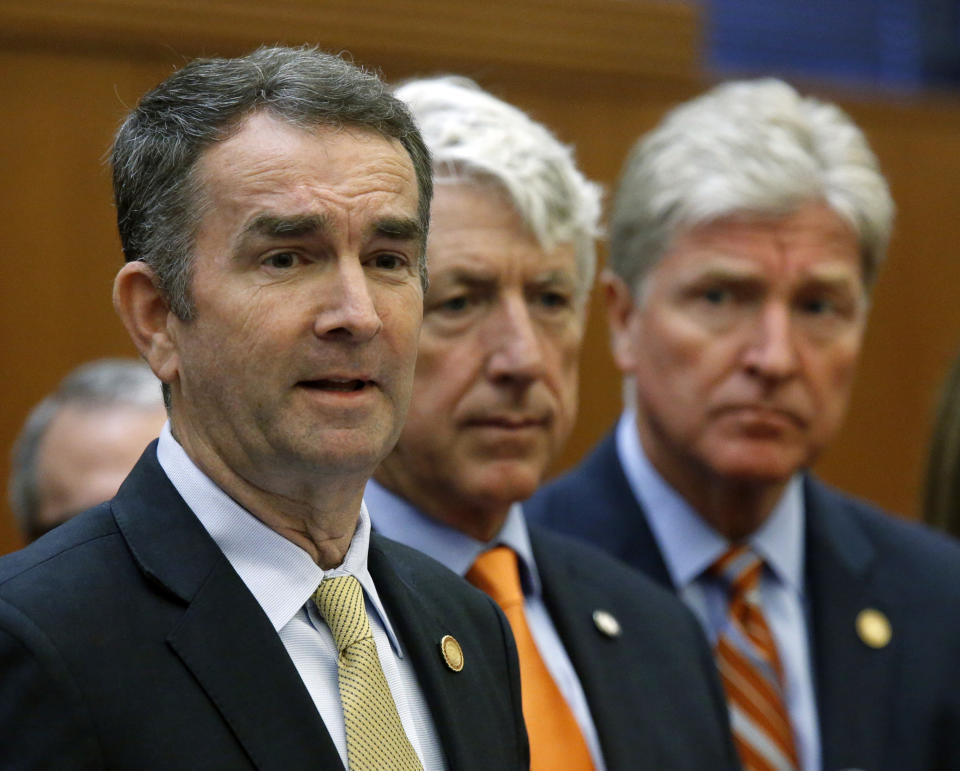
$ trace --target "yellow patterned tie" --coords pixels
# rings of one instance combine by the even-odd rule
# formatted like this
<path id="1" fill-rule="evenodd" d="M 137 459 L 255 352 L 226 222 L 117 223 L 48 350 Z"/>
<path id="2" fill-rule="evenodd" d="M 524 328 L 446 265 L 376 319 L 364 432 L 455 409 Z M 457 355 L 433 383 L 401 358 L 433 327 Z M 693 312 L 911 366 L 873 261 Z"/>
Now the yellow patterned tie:
<path id="1" fill-rule="evenodd" d="M 345 721 L 349 771 L 380 771 L 387 769 L 402 771 L 422 771 L 422 765 L 404 730 L 380 663 L 366 613 L 362 588 L 355 577 L 347 575 L 324 579 L 315 593 L 314 600 L 322 616 L 330 628 L 339 651 L 338 662 L 339 691 Z"/>

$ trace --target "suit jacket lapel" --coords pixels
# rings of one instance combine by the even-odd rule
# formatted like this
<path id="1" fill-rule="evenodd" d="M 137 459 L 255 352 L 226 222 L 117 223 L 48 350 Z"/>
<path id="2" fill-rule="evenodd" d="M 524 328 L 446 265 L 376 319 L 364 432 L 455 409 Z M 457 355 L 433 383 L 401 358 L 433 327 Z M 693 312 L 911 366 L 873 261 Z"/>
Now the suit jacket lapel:
<path id="1" fill-rule="evenodd" d="M 628 768 L 634 765 L 638 757 L 656 758 L 655 744 L 646 727 L 655 724 L 656 715 L 638 714 L 635 703 L 627 713 L 617 701 L 609 696 L 622 688 L 622 667 L 626 661 L 635 659 L 636 650 L 625 656 L 621 646 L 634 644 L 621 638 L 602 637 L 593 623 L 593 612 L 598 609 L 611 610 L 608 606 L 608 593 L 574 564 L 555 558 L 534 527 L 530 528 L 530 535 L 546 606 L 578 677 L 589 706 L 607 765 L 613 768 Z"/>
<path id="2" fill-rule="evenodd" d="M 853 518 L 844 511 L 846 504 L 817 483 L 808 479 L 805 490 L 807 531 L 806 576 L 812 632 L 813 662 L 821 738 L 823 768 L 828 770 L 851 767 L 872 768 L 882 766 L 881 742 L 875 740 L 889 731 L 887 706 L 895 696 L 890 692 L 898 649 L 897 637 L 881 649 L 870 648 L 858 635 L 856 621 L 858 614 L 865 609 L 874 608 L 892 619 L 896 611 L 875 598 L 871 588 L 871 571 L 876 559 L 872 544 Z"/>
<path id="3" fill-rule="evenodd" d="M 472 742 L 469 714 L 469 698 L 464 689 L 470 679 L 469 651 L 464 651 L 466 665 L 463 672 L 455 673 L 447 668 L 441 656 L 440 642 L 443 636 L 452 632 L 422 600 L 421 596 L 409 582 L 409 577 L 399 574 L 381 549 L 379 537 L 372 534 L 368 562 L 368 566 L 391 621 L 410 658 L 422 691 L 427 701 L 449 768 L 454 769 L 470 768 L 476 766 L 476 760 L 471 758 L 469 750 Z"/>
<path id="4" fill-rule="evenodd" d="M 156 461 L 155 447 L 149 448 L 112 503 L 116 521 L 140 567 L 157 588 L 187 604 L 181 620 L 166 640 L 208 695 L 258 769 L 285 771 L 297 768 L 342 768 L 341 760 L 292 661 L 265 614 L 205 530 L 180 497 Z"/>
<path id="5" fill-rule="evenodd" d="M 617 453 L 615 432 L 608 434 L 583 465 L 583 473 L 590 482 L 589 492 L 596 508 L 583 513 L 585 525 L 593 535 L 590 539 L 609 552 L 637 568 L 661 585 L 674 590 L 672 580 L 643 510 L 631 488 Z"/>

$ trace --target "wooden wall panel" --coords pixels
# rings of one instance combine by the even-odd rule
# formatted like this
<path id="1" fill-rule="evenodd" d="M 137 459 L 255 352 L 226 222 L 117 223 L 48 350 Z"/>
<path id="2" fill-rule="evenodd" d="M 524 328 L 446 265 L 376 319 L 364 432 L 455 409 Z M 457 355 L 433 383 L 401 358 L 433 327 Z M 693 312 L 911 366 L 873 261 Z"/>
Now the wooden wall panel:
<path id="1" fill-rule="evenodd" d="M 612 188 L 622 159 L 637 135 L 650 128 L 670 105 L 699 91 L 706 82 L 697 72 L 695 16 L 687 4 L 610 0 L 489 0 L 482 4 L 454 4 L 433 0 L 326 0 L 279 0 L 266 6 L 252 0 L 48 0 L 44 3 L 0 0 L 0 103 L 4 112 L 0 125 L 0 191 L 3 279 L 0 289 L 3 378 L 0 382 L 0 476 L 6 480 L 8 449 L 28 409 L 74 365 L 96 356 L 133 353 L 110 305 L 110 283 L 120 261 L 107 172 L 100 162 L 126 106 L 183 60 L 199 53 L 235 54 L 262 42 L 316 42 L 330 49 L 349 49 L 358 62 L 380 68 L 389 80 L 446 70 L 466 73 L 550 125 L 564 141 L 574 143 L 586 174 Z M 914 514 L 935 390 L 960 339 L 959 260 L 955 251 L 960 239 L 960 103 L 942 96 L 906 102 L 879 95 L 834 94 L 867 129 L 890 176 L 901 213 L 890 261 L 881 277 L 851 414 L 842 435 L 817 468 L 829 480 L 905 514 Z M 595 301 L 583 354 L 580 420 L 556 471 L 572 465 L 605 432 L 620 410 L 619 379 L 610 361 L 601 304 Z M 19 544 L 4 506 L 0 514 L 0 554 Z"/>

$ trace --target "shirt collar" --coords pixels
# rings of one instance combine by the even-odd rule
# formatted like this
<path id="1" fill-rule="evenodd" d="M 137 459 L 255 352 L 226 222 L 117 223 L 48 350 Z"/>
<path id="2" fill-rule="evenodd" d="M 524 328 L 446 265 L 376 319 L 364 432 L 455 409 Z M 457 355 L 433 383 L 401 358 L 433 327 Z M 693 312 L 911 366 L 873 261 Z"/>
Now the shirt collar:
<path id="1" fill-rule="evenodd" d="M 620 461 L 631 488 L 646 516 L 675 586 L 682 589 L 692 583 L 718 558 L 730 547 L 729 542 L 702 519 L 682 497 L 660 476 L 644 453 L 636 426 L 636 413 L 628 409 L 621 417 L 616 428 L 616 445 Z M 747 540 L 768 565 L 778 579 L 803 597 L 804 524 L 805 516 L 801 474 L 796 474 L 790 480 L 771 514 L 759 529 Z"/>
<path id="2" fill-rule="evenodd" d="M 459 575 L 464 576 L 482 552 L 499 545 L 509 546 L 517 555 L 524 593 L 528 596 L 540 594 L 541 586 L 525 521 L 520 504 L 513 504 L 499 532 L 487 542 L 480 541 L 426 515 L 409 502 L 388 490 L 373 479 L 367 485 L 365 496 L 374 529 L 380 534 L 423 552 Z"/>
<path id="3" fill-rule="evenodd" d="M 173 436 L 168 421 L 160 433 L 156 455 L 163 470 L 186 503 L 216 543 L 264 611 L 276 631 L 281 630 L 312 597 L 322 578 L 350 574 L 357 578 L 384 627 L 397 655 L 401 655 L 400 645 L 383 607 L 368 569 L 367 559 L 371 527 L 367 509 L 362 504 L 356 530 L 341 565 L 325 571 L 317 565 L 307 552 L 269 527 L 238 504 L 198 468 Z"/>

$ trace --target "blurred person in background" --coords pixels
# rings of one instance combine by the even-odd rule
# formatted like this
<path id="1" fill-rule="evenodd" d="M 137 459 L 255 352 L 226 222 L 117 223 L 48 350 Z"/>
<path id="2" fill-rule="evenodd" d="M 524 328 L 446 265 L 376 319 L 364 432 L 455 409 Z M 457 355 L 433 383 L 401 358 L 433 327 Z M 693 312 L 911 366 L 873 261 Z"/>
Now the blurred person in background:
<path id="1" fill-rule="evenodd" d="M 734 735 L 745 766 L 750 769 L 925 771 L 960 769 L 960 549 L 955 544 L 827 487 L 807 471 L 842 423 L 866 327 L 871 289 L 885 254 L 892 225 L 893 203 L 873 152 L 859 128 L 836 106 L 800 95 L 785 82 L 769 79 L 724 84 L 676 108 L 634 147 L 622 172 L 612 213 L 609 271 L 603 276 L 613 355 L 626 380 L 627 407 L 616 427 L 580 465 L 525 504 L 531 519 L 596 544 L 678 592 L 698 615 L 712 643 L 727 695 Z"/>
<path id="2" fill-rule="evenodd" d="M 930 444 L 923 507 L 924 517 L 927 523 L 960 539 L 960 355 L 955 361 L 943 385 Z"/>
<path id="3" fill-rule="evenodd" d="M 570 150 L 524 113 L 458 77 L 411 81 L 395 91 L 410 107 L 432 155 L 436 181 L 427 251 L 430 285 L 427 291 L 411 407 L 397 446 L 378 469 L 365 494 L 375 528 L 384 535 L 426 552 L 495 598 L 509 617 L 520 655 L 524 716 L 531 742 L 531 767 L 537 771 L 593 769 L 720 769 L 736 767 L 721 691 L 708 649 L 694 618 L 675 598 L 598 550 L 526 524 L 520 502 L 532 494 L 567 438 L 576 414 L 578 363 L 593 272 L 600 192 L 577 170 Z"/>
<path id="4" fill-rule="evenodd" d="M 144 362 L 130 359 L 101 359 L 81 365 L 68 374 L 53 392 L 36 405 L 30 413 L 14 445 L 9 490 L 10 505 L 24 538 L 32 541 L 81 511 L 112 498 L 148 444 L 158 436 L 166 418 L 159 381 Z"/>

